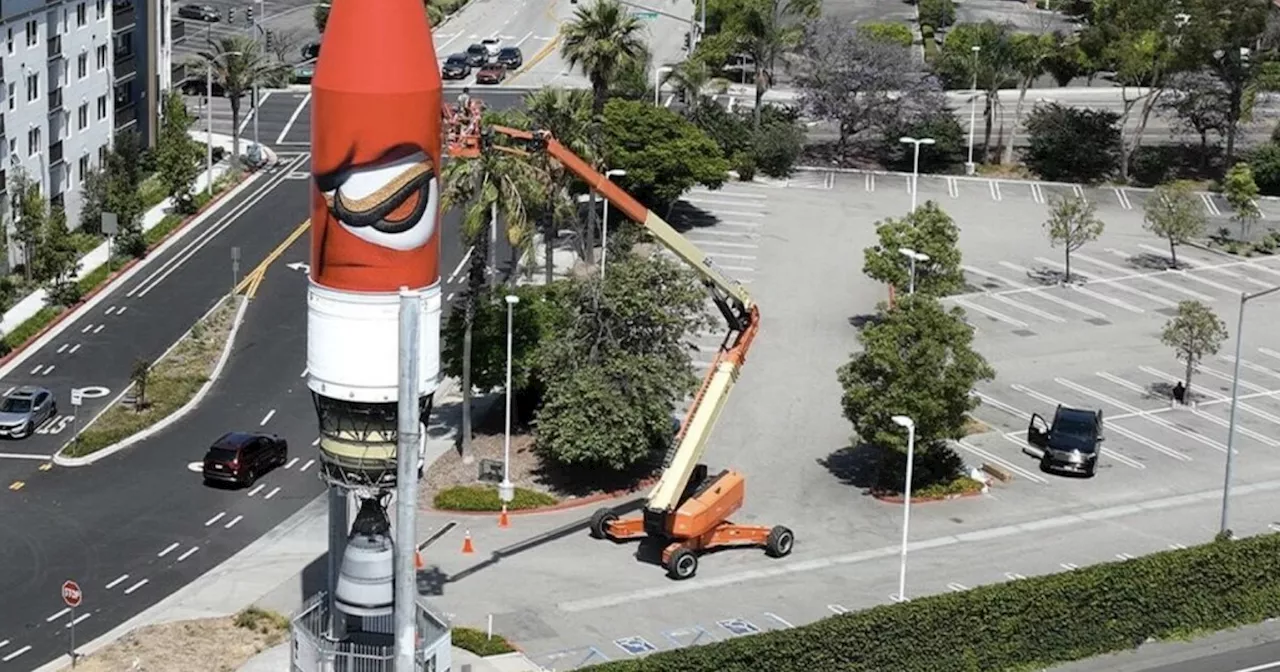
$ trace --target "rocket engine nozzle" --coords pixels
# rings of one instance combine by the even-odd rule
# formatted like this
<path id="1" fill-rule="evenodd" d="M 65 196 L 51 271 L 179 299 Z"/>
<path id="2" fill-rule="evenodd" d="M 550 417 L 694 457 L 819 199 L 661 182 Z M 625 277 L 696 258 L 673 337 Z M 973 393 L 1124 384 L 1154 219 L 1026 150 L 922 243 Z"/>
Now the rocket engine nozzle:
<path id="1" fill-rule="evenodd" d="M 397 480 L 397 443 L 399 434 L 397 424 L 397 403 L 362 403 L 330 398 L 313 392 L 313 399 L 320 425 L 320 451 L 323 477 L 332 484 L 351 489 L 356 488 L 389 489 L 395 487 Z M 427 395 L 419 398 L 419 409 L 423 424 L 417 454 L 419 478 L 424 468 L 426 434 L 425 425 L 433 405 L 434 395 Z"/>

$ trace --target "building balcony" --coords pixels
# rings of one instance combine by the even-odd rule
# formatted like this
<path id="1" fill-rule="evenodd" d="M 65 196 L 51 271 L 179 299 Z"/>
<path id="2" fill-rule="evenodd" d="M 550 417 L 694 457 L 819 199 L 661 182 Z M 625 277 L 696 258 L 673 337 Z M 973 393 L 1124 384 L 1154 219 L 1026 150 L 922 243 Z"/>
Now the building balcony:
<path id="1" fill-rule="evenodd" d="M 47 43 L 48 60 L 52 60 L 57 59 L 62 57 L 63 53 L 61 37 L 60 35 L 48 36 Z"/>
<path id="2" fill-rule="evenodd" d="M 125 54 L 117 54 L 114 63 L 114 78 L 117 83 L 131 78 L 136 75 L 137 67 L 137 62 L 132 52 Z"/>
<path id="3" fill-rule="evenodd" d="M 60 140 L 49 145 L 49 166 L 55 166 L 60 164 L 64 161 L 63 152 L 63 142 Z"/>
<path id="4" fill-rule="evenodd" d="M 170 36 L 172 44 L 177 44 L 185 40 L 186 36 L 186 24 L 184 21 L 176 20 L 172 20 L 170 24 Z"/>
<path id="5" fill-rule="evenodd" d="M 114 107 L 114 127 L 118 130 L 126 128 L 137 121 L 137 110 L 135 104 L 131 103 L 126 105 Z"/>
<path id="6" fill-rule="evenodd" d="M 133 0 L 116 0 L 113 4 L 113 33 L 118 33 L 130 30 L 136 25 L 136 14 Z"/>
<path id="7" fill-rule="evenodd" d="M 48 113 L 53 114 L 63 109 L 63 91 L 61 87 L 50 89 L 48 93 L 49 108 Z"/>

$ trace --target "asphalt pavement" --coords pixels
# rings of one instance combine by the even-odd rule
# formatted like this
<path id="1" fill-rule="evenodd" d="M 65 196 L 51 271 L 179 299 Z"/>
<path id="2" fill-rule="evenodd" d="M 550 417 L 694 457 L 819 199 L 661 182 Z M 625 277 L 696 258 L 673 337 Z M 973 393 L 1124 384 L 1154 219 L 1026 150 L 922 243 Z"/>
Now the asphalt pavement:
<path id="1" fill-rule="evenodd" d="M 196 58 L 196 53 L 205 48 L 211 38 L 215 41 L 232 36 L 261 36 L 265 30 L 288 43 L 278 50 L 292 62 L 301 61 L 303 44 L 319 39 L 314 22 L 314 2 L 305 0 L 195 0 L 181 5 L 208 5 L 216 10 L 220 20 L 213 22 L 186 19 L 178 15 L 178 3 L 174 3 L 173 20 L 184 24 L 185 37 L 174 44 L 174 60 L 179 63 Z M 252 7 L 258 28 L 250 21 L 246 12 Z"/>

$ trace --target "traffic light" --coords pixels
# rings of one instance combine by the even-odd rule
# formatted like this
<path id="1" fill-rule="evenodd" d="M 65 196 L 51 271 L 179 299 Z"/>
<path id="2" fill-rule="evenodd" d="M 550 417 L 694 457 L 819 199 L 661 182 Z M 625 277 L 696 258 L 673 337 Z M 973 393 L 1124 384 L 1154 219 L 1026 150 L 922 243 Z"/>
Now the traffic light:
<path id="1" fill-rule="evenodd" d="M 233 23 L 235 14 L 234 8 L 228 8 L 227 13 L 227 19 L 228 23 Z"/>
<path id="2" fill-rule="evenodd" d="M 248 7 L 250 8 L 246 8 L 246 23 L 253 24 L 253 11 L 252 7 Z"/>
<path id="3" fill-rule="evenodd" d="M 687 32 L 684 35 L 684 47 L 683 47 L 686 51 L 690 50 L 691 46 L 691 34 Z"/>
<path id="4" fill-rule="evenodd" d="M 265 31 L 265 40 L 267 49 L 271 49 L 273 45 L 273 31 Z"/>

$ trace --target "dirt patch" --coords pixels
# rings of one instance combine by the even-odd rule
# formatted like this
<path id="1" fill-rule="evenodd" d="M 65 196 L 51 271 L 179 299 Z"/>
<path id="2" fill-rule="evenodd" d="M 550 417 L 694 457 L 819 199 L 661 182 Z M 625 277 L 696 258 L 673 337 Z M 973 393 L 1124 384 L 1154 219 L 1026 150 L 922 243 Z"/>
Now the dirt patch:
<path id="1" fill-rule="evenodd" d="M 985 423 L 971 416 L 966 416 L 962 430 L 965 437 L 992 431 L 991 427 Z"/>
<path id="2" fill-rule="evenodd" d="M 136 630 L 90 656 L 77 660 L 75 672 L 173 672 L 178 670 L 220 672 L 237 670 L 255 655 L 284 641 L 288 636 L 287 621 L 275 615 L 247 618 L 242 614 L 235 617 L 198 619 L 149 626 Z M 69 665 L 62 670 L 73 669 Z"/>

